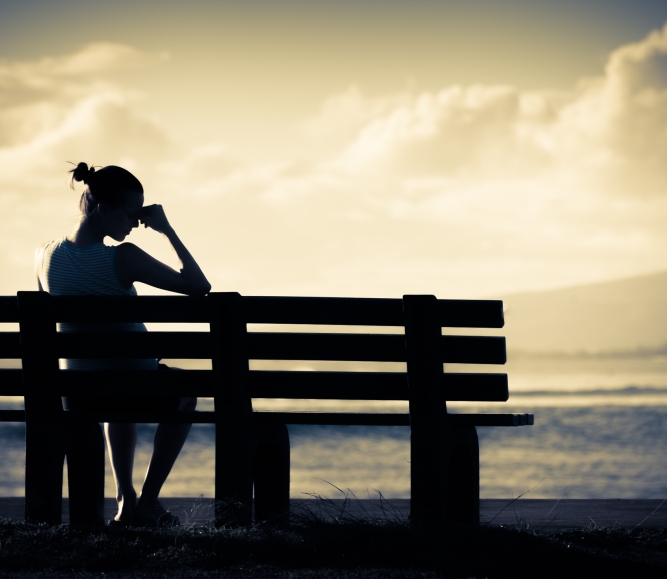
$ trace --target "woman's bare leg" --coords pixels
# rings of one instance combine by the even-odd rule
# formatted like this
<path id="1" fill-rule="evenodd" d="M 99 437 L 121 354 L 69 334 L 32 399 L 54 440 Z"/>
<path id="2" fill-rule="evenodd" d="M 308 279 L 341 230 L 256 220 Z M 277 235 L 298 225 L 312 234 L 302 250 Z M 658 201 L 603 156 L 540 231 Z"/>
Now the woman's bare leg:
<path id="1" fill-rule="evenodd" d="M 149 506 L 155 504 L 161 489 L 175 462 L 191 429 L 192 424 L 172 423 L 160 423 L 156 430 L 153 445 L 153 451 L 144 482 L 140 499 L 142 503 Z M 178 410 L 190 411 L 196 408 L 197 398 L 183 398 Z"/>
<path id="2" fill-rule="evenodd" d="M 132 519 L 136 498 L 136 493 L 132 481 L 134 457 L 137 439 L 137 425 L 132 423 L 105 423 L 105 429 L 109 455 L 117 491 L 116 496 L 118 504 L 118 513 L 115 519 Z"/>

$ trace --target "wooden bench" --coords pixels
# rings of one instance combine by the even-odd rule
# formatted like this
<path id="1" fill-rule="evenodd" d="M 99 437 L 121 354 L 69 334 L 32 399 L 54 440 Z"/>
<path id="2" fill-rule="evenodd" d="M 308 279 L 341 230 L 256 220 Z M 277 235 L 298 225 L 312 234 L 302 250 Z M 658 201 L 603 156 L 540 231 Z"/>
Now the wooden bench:
<path id="1" fill-rule="evenodd" d="M 240 523 L 250 523 L 254 489 L 255 518 L 287 521 L 289 498 L 289 442 L 285 424 L 390 425 L 411 427 L 411 518 L 415 521 L 478 521 L 479 512 L 479 451 L 475 426 L 518 426 L 533 423 L 532 414 L 448 414 L 446 401 L 503 401 L 508 399 L 507 375 L 443 373 L 443 363 L 504 364 L 506 359 L 504 337 L 442 335 L 442 327 L 498 328 L 503 326 L 502 301 L 437 300 L 432 296 L 406 296 L 402 299 L 243 297 L 235 293 L 212 293 L 205 297 L 52 297 L 43 292 L 19 292 L 17 299 L 2 298 L 1 321 L 20 321 L 20 334 L 0 334 L 0 357 L 22 357 L 23 371 L 3 370 L 0 395 L 24 395 L 26 412 L 0 411 L 0 420 L 26 420 L 26 518 L 59 522 L 63 456 L 68 458 L 71 521 L 84 523 L 99 520 L 103 483 L 103 444 L 99 421 L 159 422 L 169 420 L 216 424 L 215 481 L 216 514 L 222 522 L 232 497 L 242 506 L 237 515 Z M 100 397 L 114 392 L 138 395 L 169 394 L 214 398 L 214 412 L 106 412 L 88 413 L 62 412 L 59 396 L 89 393 L 92 383 Z M 126 371 L 59 371 L 57 358 L 100 358 L 100 351 L 110 351 L 116 357 L 212 359 L 212 370 L 186 370 L 178 372 Z M 252 412 L 252 398 L 364 400 L 403 400 L 409 402 L 409 413 Z M 407 362 L 407 372 L 357 372 L 249 370 L 249 360 L 311 360 L 357 362 Z M 209 323 L 209 332 L 96 332 L 94 340 L 84 333 L 56 333 L 56 322 Z M 308 331 L 308 325 L 379 326 L 403 327 L 406 335 L 379 333 L 324 333 Z M 307 331 L 247 332 L 247 324 L 273 324 Z"/>

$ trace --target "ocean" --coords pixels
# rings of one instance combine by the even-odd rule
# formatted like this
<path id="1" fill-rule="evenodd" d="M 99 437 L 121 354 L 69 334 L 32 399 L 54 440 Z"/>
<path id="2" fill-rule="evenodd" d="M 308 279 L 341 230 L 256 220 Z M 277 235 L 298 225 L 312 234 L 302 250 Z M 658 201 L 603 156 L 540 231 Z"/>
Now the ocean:
<path id="1" fill-rule="evenodd" d="M 508 371 L 511 397 L 507 403 L 449 403 L 451 412 L 534 412 L 535 426 L 479 428 L 481 498 L 514 498 L 524 493 L 527 498 L 667 498 L 667 357 L 530 355 L 510 352 L 508 365 L 502 369 L 490 366 L 489 371 Z M 343 496 L 402 498 L 409 498 L 409 429 L 405 427 L 364 427 L 290 426 L 291 456 L 291 496 L 295 498 L 319 495 L 337 499 Z M 163 490 L 163 496 L 213 496 L 213 426 L 196 424 Z M 0 496 L 22 496 L 24 477 L 24 425 L 0 423 Z M 405 411 L 406 403 L 328 402 L 255 401 L 256 409 L 300 409 Z M 153 425 L 140 425 L 134 477 L 139 490 L 150 454 Z M 113 478 L 107 465 L 106 496 L 114 496 Z M 21 399 L 5 400 L 3 408 L 21 408 Z M 211 408 L 211 400 L 200 400 L 199 409 Z M 446 371 L 465 371 L 471 368 L 448 366 Z"/>

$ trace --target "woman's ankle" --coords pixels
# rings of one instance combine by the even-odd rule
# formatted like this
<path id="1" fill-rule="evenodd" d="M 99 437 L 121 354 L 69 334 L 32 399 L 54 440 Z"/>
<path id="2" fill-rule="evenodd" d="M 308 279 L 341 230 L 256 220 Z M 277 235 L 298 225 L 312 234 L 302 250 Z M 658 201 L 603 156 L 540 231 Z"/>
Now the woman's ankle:
<path id="1" fill-rule="evenodd" d="M 148 507 L 153 506 L 159 503 L 158 497 L 150 494 L 142 493 L 137 499 L 137 504 L 141 504 Z"/>

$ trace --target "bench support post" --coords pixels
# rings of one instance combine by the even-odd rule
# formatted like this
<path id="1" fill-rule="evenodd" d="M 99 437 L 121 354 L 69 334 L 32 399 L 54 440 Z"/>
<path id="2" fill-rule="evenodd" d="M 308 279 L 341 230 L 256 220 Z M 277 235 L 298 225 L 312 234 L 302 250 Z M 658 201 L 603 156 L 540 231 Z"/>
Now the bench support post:
<path id="1" fill-rule="evenodd" d="M 65 447 L 65 438 L 63 434 L 62 406 L 61 398 L 49 393 L 50 379 L 58 368 L 58 360 L 51 355 L 50 348 L 56 331 L 55 324 L 49 317 L 48 301 L 50 297 L 46 292 L 18 292 L 17 296 L 19 311 L 22 367 L 25 390 L 26 445 L 25 496 L 25 520 L 57 525 L 61 522 L 63 470 Z"/>
<path id="2" fill-rule="evenodd" d="M 439 352 L 441 329 L 437 321 L 437 300 L 433 295 L 405 295 L 403 299 L 409 394 L 409 404 L 411 435 L 411 521 L 420 523 L 446 520 L 446 500 L 442 493 L 446 472 L 442 467 L 443 444 L 446 440 L 447 414 L 446 404 L 438 395 L 438 389 L 442 387 L 443 366 Z"/>
<path id="3" fill-rule="evenodd" d="M 87 417 L 71 417 L 65 412 L 66 424 L 66 454 L 68 473 L 69 507 L 70 524 L 87 526 L 104 525 L 105 448 L 104 436 L 100 424 Z"/>
<path id="4" fill-rule="evenodd" d="M 265 521 L 269 524 L 284 527 L 289 526 L 290 457 L 289 435 L 286 425 L 278 422 L 269 422 L 259 423 L 255 421 L 255 432 L 256 448 L 254 456 L 254 500 L 255 522 Z"/>
<path id="5" fill-rule="evenodd" d="M 252 466 L 253 450 L 252 405 L 246 386 L 248 371 L 248 361 L 245 348 L 246 328 L 242 308 L 242 299 L 239 293 L 212 293 L 208 296 L 210 311 L 212 347 L 212 365 L 215 378 L 215 393 L 214 397 L 216 428 L 215 463 L 215 481 L 216 525 L 234 524 L 249 525 L 252 521 Z"/>
<path id="6" fill-rule="evenodd" d="M 479 524 L 479 445 L 476 429 L 473 425 L 463 426 L 449 426 L 441 430 L 441 481 L 442 487 L 439 494 L 445 498 L 445 520 L 450 523 Z"/>
<path id="7" fill-rule="evenodd" d="M 441 328 L 439 323 L 436 297 L 427 295 L 408 295 L 403 298 L 407 355 L 411 436 L 411 520 L 418 523 L 434 522 L 479 523 L 479 446 L 475 426 L 455 426 L 449 423 L 446 404 L 440 391 L 445 387 L 441 347 Z"/>

